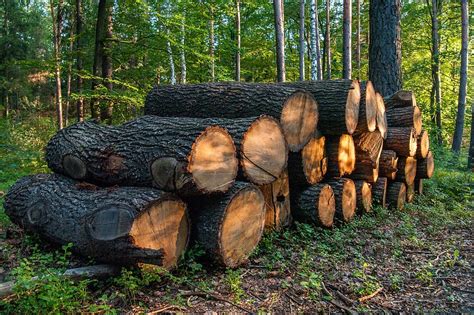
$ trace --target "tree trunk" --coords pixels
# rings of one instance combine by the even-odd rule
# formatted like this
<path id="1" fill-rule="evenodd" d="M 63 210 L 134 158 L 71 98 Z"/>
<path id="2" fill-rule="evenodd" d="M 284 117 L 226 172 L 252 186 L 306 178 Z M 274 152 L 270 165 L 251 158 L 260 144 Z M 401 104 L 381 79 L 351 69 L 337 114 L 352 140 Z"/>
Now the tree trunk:
<path id="1" fill-rule="evenodd" d="M 311 36 L 310 34 L 311 48 L 311 80 L 321 80 L 322 78 L 321 56 L 320 47 L 319 28 L 319 24 L 318 9 L 317 0 L 310 0 L 310 30 Z"/>
<path id="2" fill-rule="evenodd" d="M 241 63 L 240 59 L 241 49 L 241 29 L 240 8 L 240 0 L 236 0 L 236 41 L 235 68 L 235 80 L 240 83 L 241 77 Z"/>
<path id="3" fill-rule="evenodd" d="M 305 63 L 304 59 L 305 51 L 305 35 L 304 37 L 305 31 L 305 0 L 300 0 L 299 15 L 299 70 L 299 80 L 302 81 L 305 79 Z"/>
<path id="4" fill-rule="evenodd" d="M 336 203 L 336 207 L 335 216 L 340 222 L 350 222 L 353 218 L 355 214 L 357 198 L 356 193 L 356 188 L 354 183 L 352 180 L 345 178 L 338 179 L 332 179 L 327 181 L 327 184 L 329 184 L 333 190 L 335 198 Z"/>
<path id="5" fill-rule="evenodd" d="M 73 250 L 82 255 L 90 256 L 100 261 L 116 264 L 132 264 L 140 262 L 161 265 L 170 268 L 174 266 L 187 247 L 190 226 L 187 217 L 186 206 L 181 200 L 155 189 L 130 187 L 100 188 L 90 184 L 78 182 L 57 174 L 40 174 L 21 178 L 10 190 L 5 199 L 5 210 L 12 221 L 31 232 L 35 232 L 50 241 L 63 245 L 73 243 Z"/>
<path id="6" fill-rule="evenodd" d="M 344 0 L 343 15 L 343 78 L 347 79 L 351 79 L 352 75 L 352 43 L 351 39 L 352 33 L 352 0 Z"/>
<path id="7" fill-rule="evenodd" d="M 378 204 L 382 206 L 384 208 L 386 208 L 386 190 L 387 192 L 388 179 L 385 177 L 379 177 L 377 181 L 373 184 L 372 188 L 372 192 L 373 200 L 374 204 Z"/>
<path id="8" fill-rule="evenodd" d="M 369 56 L 369 78 L 374 85 L 375 89 L 383 95 L 391 95 L 402 88 L 401 63 L 401 48 L 400 25 L 400 15 L 401 5 L 400 0 L 381 0 L 379 1 L 370 1 L 369 12 L 370 29 Z"/>
<path id="9" fill-rule="evenodd" d="M 189 203 L 192 226 L 192 239 L 203 248 L 205 249 L 209 257 L 227 267 L 234 268 L 239 266 L 246 261 L 248 257 L 253 251 L 259 242 L 263 232 L 265 223 L 265 201 L 262 192 L 256 187 L 248 183 L 242 182 L 236 182 L 232 188 L 225 194 L 221 195 L 205 196 L 201 196 L 189 199 Z"/>
<path id="10" fill-rule="evenodd" d="M 311 186 L 296 196 L 295 204 L 292 208 L 292 212 L 294 217 L 297 221 L 316 224 L 325 227 L 329 228 L 333 226 L 336 209 L 336 202 L 333 190 L 329 184 L 322 183 Z"/>
<path id="11" fill-rule="evenodd" d="M 357 208 L 359 214 L 362 214 L 372 212 L 372 189 L 370 184 L 363 180 L 355 180 L 354 183 L 356 188 Z"/>
<path id="12" fill-rule="evenodd" d="M 404 207 L 406 199 L 406 187 L 405 183 L 401 182 L 390 182 L 389 184 L 388 182 L 387 193 L 387 202 L 389 206 L 394 208 L 398 210 L 402 210 Z"/>
<path id="13" fill-rule="evenodd" d="M 434 172 L 435 165 L 434 164 L 434 159 L 433 155 L 431 151 L 429 151 L 426 157 L 427 158 L 417 160 L 416 169 L 416 178 L 422 179 L 423 178 L 430 178 L 433 176 Z"/>
<path id="14" fill-rule="evenodd" d="M 112 14 L 114 2 L 110 0 L 108 0 L 105 10 L 105 34 L 102 43 L 103 48 L 102 52 L 102 79 L 104 87 L 111 93 L 113 87 L 112 78 L 113 73 L 112 62 L 112 35 L 113 27 Z M 101 112 L 101 120 L 105 121 L 109 124 L 113 123 L 112 122 L 113 108 L 113 102 L 111 98 L 107 97 L 105 108 Z"/>
<path id="15" fill-rule="evenodd" d="M 420 135 L 422 128 L 422 117 L 421 112 L 418 106 L 410 106 L 412 107 L 397 108 L 389 110 L 386 113 L 387 121 L 390 128 L 395 127 L 413 127 L 415 130 L 415 135 L 418 136 Z"/>
<path id="16" fill-rule="evenodd" d="M 209 6 L 209 53 L 210 61 L 210 70 L 211 82 L 215 82 L 215 55 L 214 48 L 215 44 L 214 25 L 214 6 L 213 8 L 214 2 L 213 4 L 212 0 Z"/>
<path id="17" fill-rule="evenodd" d="M 415 155 L 417 159 L 426 158 L 427 155 L 429 150 L 430 145 L 429 142 L 429 135 L 427 131 L 426 130 L 422 130 L 421 134 L 418 136 L 417 141 L 417 146 L 416 155 Z"/>
<path id="18" fill-rule="evenodd" d="M 280 177 L 271 183 L 259 186 L 260 189 L 263 194 L 265 201 L 265 209 L 266 213 L 265 218 L 265 230 L 274 230 L 279 231 L 291 224 L 292 219 L 290 203 L 290 193 L 288 172 L 286 170 L 281 173 Z"/>
<path id="19" fill-rule="evenodd" d="M 469 40 L 469 25 L 468 2 L 467 0 L 461 0 L 462 32 L 461 64 L 460 71 L 460 78 L 458 100 L 458 106 L 456 118 L 455 130 L 453 138 L 452 149 L 453 151 L 458 153 L 461 148 L 462 139 L 464 127 L 464 119 L 466 103 L 467 85 L 468 52 Z"/>
<path id="20" fill-rule="evenodd" d="M 399 156 L 415 156 L 417 149 L 417 141 L 414 129 L 407 127 L 393 127 L 388 130 L 387 137 L 384 143 L 384 149 L 391 150 L 395 151 Z"/>
<path id="21" fill-rule="evenodd" d="M 471 103 L 471 125 L 470 142 L 468 156 L 468 169 L 469 169 L 474 172 L 474 101 L 472 105 Z"/>
<path id="22" fill-rule="evenodd" d="M 417 161 L 415 158 L 411 157 L 399 157 L 398 164 L 397 166 L 398 170 L 396 176 L 396 180 L 402 182 L 409 184 L 409 185 L 413 183 L 417 174 Z"/>
<path id="23" fill-rule="evenodd" d="M 355 153 L 355 149 L 354 142 L 352 136 L 344 134 L 339 137 L 337 136 L 330 136 L 326 137 L 327 170 L 327 177 L 340 177 L 346 175 L 350 175 L 353 171 L 355 167 L 356 158 Z"/>
<path id="24" fill-rule="evenodd" d="M 62 129 L 63 127 L 62 95 L 61 78 L 61 39 L 63 16 L 63 0 L 59 0 L 57 6 L 56 14 L 55 15 L 54 5 L 52 0 L 50 0 L 50 11 L 51 11 L 54 40 L 54 47 L 55 69 L 55 76 L 56 90 L 55 92 L 56 96 L 55 100 L 56 106 L 56 113 L 57 117 L 58 129 Z"/>
<path id="25" fill-rule="evenodd" d="M 431 7 L 432 33 L 432 78 L 433 82 L 432 89 L 432 93 L 434 96 L 436 115 L 436 124 L 437 128 L 436 132 L 437 136 L 437 141 L 439 145 L 442 145 L 442 134 L 441 111 L 441 84 L 440 63 L 439 50 L 440 40 L 438 22 L 438 14 L 441 13 L 441 8 L 442 0 L 431 0 Z"/>
<path id="26" fill-rule="evenodd" d="M 361 21 L 360 4 L 360 0 L 356 0 L 357 21 L 356 38 L 356 59 L 357 73 L 358 73 L 357 77 L 360 81 L 361 75 L 361 41 L 360 37 L 361 27 Z"/>
<path id="27" fill-rule="evenodd" d="M 412 107 L 417 105 L 415 97 L 415 95 L 412 91 L 404 90 L 400 90 L 389 96 L 384 98 L 384 101 L 386 109 L 389 110 L 395 108 Z"/>
<path id="28" fill-rule="evenodd" d="M 283 0 L 273 0 L 274 13 L 275 27 L 276 49 L 277 76 L 277 81 L 282 82 L 286 81 L 285 59 L 284 27 L 284 7 Z"/>
<path id="29" fill-rule="evenodd" d="M 187 12 L 183 11 L 183 19 L 181 25 L 181 43 L 181 57 L 180 55 L 181 61 L 181 84 L 186 84 L 187 76 L 186 58 L 185 51 L 186 29 L 185 31 L 186 15 L 185 17 L 186 13 Z"/>
<path id="30" fill-rule="evenodd" d="M 69 54 L 70 56 L 68 62 L 67 83 L 67 96 L 65 110 L 64 121 L 64 125 L 67 126 L 68 124 L 70 108 L 70 103 L 72 88 L 72 68 L 74 49 L 74 42 L 75 40 L 74 29 L 73 25 L 70 26 L 69 47 Z"/>
<path id="31" fill-rule="evenodd" d="M 246 83 L 212 83 L 210 84 L 199 84 L 180 86 L 157 86 L 149 93 L 145 102 L 145 114 L 163 116 L 195 117 L 204 118 L 211 116 L 226 118 L 249 117 L 267 114 L 280 120 L 290 150 L 294 152 L 300 150 L 311 138 L 316 128 L 319 116 L 318 107 L 311 94 L 300 91 L 301 89 L 285 85 Z M 319 92 L 323 94 L 323 89 Z"/>
<path id="32" fill-rule="evenodd" d="M 166 48 L 168 56 L 170 67 L 170 84 L 175 85 L 176 83 L 176 78 L 174 61 L 172 49 L 170 41 L 170 37 L 171 37 L 168 24 L 167 26 L 166 24 Z M 170 5 L 168 1 L 166 1 L 165 4 L 166 16 L 167 20 L 171 20 L 171 10 Z"/>
<path id="33" fill-rule="evenodd" d="M 83 26 L 83 13 L 82 0 L 76 0 L 76 42 L 76 67 L 77 71 L 76 86 L 78 97 L 78 99 L 76 103 L 77 119 L 78 122 L 82 122 L 84 119 L 84 100 L 82 96 L 83 84 L 82 74 L 83 66 L 82 60 Z"/>
<path id="34" fill-rule="evenodd" d="M 98 86 L 98 78 L 101 76 L 98 69 L 101 69 L 102 65 L 104 50 L 104 40 L 106 36 L 107 4 L 108 0 L 100 0 L 98 5 L 98 9 L 96 25 L 95 44 L 94 54 L 93 69 L 93 78 L 91 82 L 91 90 L 97 90 Z M 97 98 L 95 95 L 90 101 L 91 113 L 91 118 L 100 120 L 100 110 Z"/>
<path id="35" fill-rule="evenodd" d="M 360 133 L 369 131 L 372 132 L 376 130 L 377 126 L 377 102 L 376 93 L 371 82 L 369 81 L 365 81 L 360 84 L 361 97 L 359 109 L 358 123 L 356 128 L 355 133 Z"/>
<path id="36" fill-rule="evenodd" d="M 398 158 L 395 151 L 389 150 L 383 150 L 380 157 L 379 162 L 379 175 L 382 177 L 386 177 L 391 180 L 395 180 L 397 171 L 398 162 Z"/>
<path id="37" fill-rule="evenodd" d="M 116 127 L 104 126 L 90 121 L 73 125 L 57 133 L 49 142 L 46 149 L 46 160 L 51 170 L 78 179 L 106 185 L 150 186 L 154 185 L 163 190 L 176 191 L 184 195 L 196 193 L 224 192 L 231 186 L 237 173 L 238 163 L 232 138 L 224 128 L 216 126 L 208 127 L 215 124 L 201 120 L 190 118 L 162 118 L 150 116 L 145 116 Z"/>
<path id="38" fill-rule="evenodd" d="M 326 63 L 327 61 L 326 70 L 326 79 L 329 80 L 331 79 L 331 65 L 332 63 L 331 50 L 330 19 L 330 0 L 326 0 L 326 31 L 325 38 L 326 58 Z"/>
<path id="39" fill-rule="evenodd" d="M 376 92 L 376 101 L 377 107 L 376 114 L 377 128 L 380 132 L 384 140 L 387 136 L 388 125 L 385 106 L 383 98 L 380 93 Z"/>

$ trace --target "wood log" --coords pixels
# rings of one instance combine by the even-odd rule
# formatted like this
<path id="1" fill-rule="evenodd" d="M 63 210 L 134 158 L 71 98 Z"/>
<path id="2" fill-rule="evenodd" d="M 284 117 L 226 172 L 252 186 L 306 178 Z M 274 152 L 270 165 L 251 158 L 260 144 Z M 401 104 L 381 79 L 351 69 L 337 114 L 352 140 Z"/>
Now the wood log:
<path id="1" fill-rule="evenodd" d="M 412 106 L 410 107 L 394 108 L 387 111 L 386 114 L 388 124 L 390 128 L 395 127 L 410 127 L 415 129 L 415 136 L 420 135 L 422 128 L 422 118 L 420 109 L 416 106 Z"/>
<path id="2" fill-rule="evenodd" d="M 361 214 L 368 213 L 372 211 L 372 190 L 371 185 L 367 182 L 363 180 L 355 180 L 354 182 L 356 189 L 357 203 L 356 201 L 357 209 L 358 213 Z"/>
<path id="3" fill-rule="evenodd" d="M 335 218 L 342 222 L 348 222 L 352 220 L 355 214 L 357 199 L 356 192 L 356 188 L 354 183 L 351 179 L 343 178 L 337 179 L 329 179 L 326 183 L 330 185 L 333 190 L 335 198 L 336 203 L 336 207 Z"/>
<path id="4" fill-rule="evenodd" d="M 246 182 L 236 182 L 232 188 L 224 194 L 192 197 L 187 199 L 190 209 L 190 214 L 192 226 L 192 239 L 205 249 L 210 258 L 227 267 L 234 268 L 244 263 L 260 241 L 264 229 L 266 212 L 264 196 L 258 187 Z"/>
<path id="5" fill-rule="evenodd" d="M 274 230 L 279 231 L 291 224 L 292 219 L 290 201 L 290 191 L 288 173 L 285 169 L 278 179 L 271 183 L 259 186 L 259 187 L 263 194 L 265 201 L 265 208 L 266 212 L 265 219 L 265 230 Z"/>
<path id="6" fill-rule="evenodd" d="M 384 99 L 386 109 L 410 107 L 416 106 L 416 101 L 414 93 L 412 91 L 404 90 L 400 90 L 390 96 L 389 96 Z"/>
<path id="7" fill-rule="evenodd" d="M 375 90 L 371 81 L 365 81 L 360 84 L 361 97 L 360 101 L 358 123 L 356 128 L 355 133 L 372 132 L 377 129 L 377 103 L 376 94 Z"/>
<path id="8" fill-rule="evenodd" d="M 415 132 L 414 128 L 404 127 L 390 127 L 387 133 L 387 136 L 384 143 L 384 150 L 391 150 L 395 151 L 398 156 L 413 156 L 416 154 L 417 146 L 417 141 Z"/>
<path id="9" fill-rule="evenodd" d="M 386 109 L 384 104 L 382 95 L 380 93 L 376 92 L 376 96 L 377 116 L 376 120 L 377 122 L 377 128 L 381 134 L 384 139 L 385 139 L 387 135 L 388 125 L 386 113 Z"/>
<path id="10" fill-rule="evenodd" d="M 189 224 L 185 203 L 172 195 L 152 188 L 128 187 L 100 188 L 91 184 L 81 183 L 58 174 L 40 174 L 22 178 L 10 189 L 5 200 L 5 211 L 12 221 L 28 231 L 37 233 L 48 240 L 63 245 L 73 242 L 73 250 L 79 254 L 93 257 L 99 261 L 116 264 L 132 264 L 140 262 L 161 265 L 167 268 L 173 268 L 186 249 L 189 237 Z"/>
<path id="11" fill-rule="evenodd" d="M 386 206 L 386 194 L 387 190 L 388 180 L 386 177 L 379 177 L 377 181 L 372 185 L 372 189 L 373 203 L 381 205 L 384 209 Z"/>
<path id="12" fill-rule="evenodd" d="M 427 131 L 426 130 L 422 130 L 421 134 L 417 137 L 417 148 L 415 156 L 418 159 L 426 158 L 427 155 L 429 150 L 430 145 L 429 140 L 429 135 Z"/>
<path id="13" fill-rule="evenodd" d="M 336 203 L 334 193 L 330 185 L 323 183 L 318 183 L 318 184 L 311 186 L 293 198 L 294 204 L 292 208 L 292 212 L 295 220 L 302 222 L 311 223 L 325 227 L 332 227 L 334 223 L 334 217 L 336 209 Z"/>
<path id="14" fill-rule="evenodd" d="M 376 182 L 379 176 L 379 170 L 377 167 L 373 168 L 371 164 L 366 161 L 360 161 L 362 162 L 357 161 L 355 165 L 354 171 L 349 175 L 347 177 L 352 179 L 355 180 L 359 180 L 368 181 L 366 182 L 372 183 Z"/>
<path id="15" fill-rule="evenodd" d="M 387 193 L 387 202 L 389 206 L 394 208 L 398 210 L 402 210 L 404 207 L 406 199 L 406 187 L 405 183 L 401 182 L 390 182 L 389 184 L 388 182 Z"/>
<path id="16" fill-rule="evenodd" d="M 383 150 L 380 157 L 379 162 L 379 175 L 382 177 L 386 177 L 391 180 L 395 180 L 397 171 L 398 159 L 398 158 L 395 151 L 391 150 Z"/>
<path id="17" fill-rule="evenodd" d="M 416 178 L 422 178 L 420 179 L 426 178 L 430 178 L 433 176 L 434 172 L 435 165 L 434 164 L 434 158 L 432 152 L 433 151 L 429 151 L 425 159 L 420 159 L 417 161 L 416 168 Z"/>
<path id="18" fill-rule="evenodd" d="M 417 172 L 417 161 L 415 158 L 411 157 L 400 157 L 398 161 L 398 170 L 396 176 L 396 180 L 402 182 L 406 182 L 407 184 L 411 184 L 414 182 Z"/>
<path id="19" fill-rule="evenodd" d="M 419 178 L 420 179 L 415 179 L 415 192 L 418 194 L 422 195 L 423 193 L 423 179 Z"/>
<path id="20" fill-rule="evenodd" d="M 355 149 L 354 142 L 352 136 L 347 134 L 343 134 L 340 136 L 326 136 L 327 170 L 326 177 L 339 177 L 351 174 L 355 167 L 356 158 L 355 157 Z"/>
<path id="21" fill-rule="evenodd" d="M 325 137 L 318 134 L 313 137 L 305 146 L 301 152 L 290 153 L 288 159 L 288 171 L 290 178 L 291 185 L 305 188 L 315 184 L 321 181 L 326 173 L 327 169 L 327 160 L 325 146 Z"/>
<path id="22" fill-rule="evenodd" d="M 259 83 L 243 83 L 230 82 L 226 83 L 211 83 L 176 85 L 157 85 L 149 93 L 145 101 L 145 114 L 166 117 L 190 117 L 205 118 L 209 117 L 230 118 L 252 117 L 265 114 L 280 120 L 290 150 L 294 152 L 299 151 L 310 139 L 318 124 L 318 106 L 313 96 L 302 89 L 281 84 Z M 340 95 L 341 100 L 344 95 Z"/>
<path id="23" fill-rule="evenodd" d="M 410 203 L 413 202 L 415 195 L 415 181 L 411 184 L 409 184 L 405 183 L 406 187 L 406 202 Z"/>
<path id="24" fill-rule="evenodd" d="M 379 159 L 383 148 L 384 140 L 380 132 L 378 130 L 373 132 L 367 132 L 359 134 L 353 136 L 354 144 L 356 152 L 356 163 L 359 162 L 366 161 L 371 164 L 373 168 L 377 168 L 379 163 Z"/>
<path id="25" fill-rule="evenodd" d="M 177 191 L 183 195 L 199 193 L 224 192 L 231 186 L 237 174 L 238 166 L 235 146 L 231 136 L 224 128 L 217 126 L 209 126 L 207 121 L 190 118 L 163 118 L 151 116 L 144 116 L 117 127 L 100 125 L 90 121 L 76 124 L 61 130 L 51 139 L 46 148 L 46 160 L 53 171 L 73 178 L 103 185 L 154 186 L 166 191 Z"/>
<path id="26" fill-rule="evenodd" d="M 281 83 L 279 85 L 289 86 L 297 88 L 311 93 L 318 104 L 319 114 L 318 130 L 327 135 L 353 134 L 357 128 L 361 96 L 360 85 L 358 81 L 354 80 L 319 80 L 317 81 L 304 81 Z"/>

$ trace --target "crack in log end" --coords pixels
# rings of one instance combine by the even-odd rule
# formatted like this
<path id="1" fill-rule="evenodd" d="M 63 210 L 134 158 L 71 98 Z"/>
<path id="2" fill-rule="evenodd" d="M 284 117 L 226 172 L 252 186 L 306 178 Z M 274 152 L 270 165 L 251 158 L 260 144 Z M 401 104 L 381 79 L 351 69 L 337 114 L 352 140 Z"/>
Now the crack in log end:
<path id="1" fill-rule="evenodd" d="M 388 126 L 386 112 L 386 110 L 383 98 L 381 94 L 377 92 L 376 93 L 377 114 L 377 127 L 381 134 L 385 140 L 387 136 Z"/>
<path id="2" fill-rule="evenodd" d="M 360 89 L 360 85 L 357 80 L 353 80 L 350 88 L 348 94 L 346 102 L 345 117 L 347 132 L 349 135 L 353 134 L 357 127 L 359 115 L 359 109 L 361 96 Z"/>
<path id="3" fill-rule="evenodd" d="M 277 180 L 269 184 L 261 185 L 259 187 L 264 197 L 265 203 L 265 230 L 276 230 L 278 231 L 289 225 L 291 221 L 290 202 L 289 189 L 288 174 L 285 169 Z"/>
<path id="4" fill-rule="evenodd" d="M 87 168 L 85 163 L 78 157 L 74 155 L 69 154 L 65 154 L 62 161 L 62 166 L 66 175 L 70 176 L 71 178 L 79 180 L 85 178 L 87 173 Z"/>
<path id="5" fill-rule="evenodd" d="M 290 96 L 285 102 L 282 110 L 280 120 L 285 137 L 290 151 L 295 152 L 299 151 L 310 139 L 317 127 L 318 119 L 319 118 L 318 105 L 313 96 L 309 92 L 298 91 Z"/>

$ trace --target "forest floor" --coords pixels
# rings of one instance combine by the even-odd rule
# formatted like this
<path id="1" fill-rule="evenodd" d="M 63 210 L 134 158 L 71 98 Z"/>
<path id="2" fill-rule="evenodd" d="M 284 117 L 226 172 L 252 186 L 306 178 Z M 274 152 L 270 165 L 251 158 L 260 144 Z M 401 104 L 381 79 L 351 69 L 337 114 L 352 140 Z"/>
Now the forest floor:
<path id="1" fill-rule="evenodd" d="M 57 276 L 58 271 L 66 269 L 94 263 L 71 254 L 69 246 L 59 248 L 42 242 L 34 236 L 28 236 L 10 222 L 0 207 L 0 282 L 16 279 L 17 283 L 14 294 L 0 301 L 0 313 L 68 313 L 77 312 L 118 313 L 231 311 L 242 312 L 310 312 L 319 311 L 332 312 L 397 311 L 420 312 L 474 312 L 474 200 L 474 175 L 462 169 L 465 160 L 454 157 L 447 151 L 438 148 L 435 152 L 437 166 L 434 178 L 426 182 L 424 195 L 417 196 L 415 201 L 402 211 L 398 211 L 376 207 L 372 214 L 359 217 L 351 223 L 329 230 L 325 230 L 299 223 L 285 231 L 266 234 L 247 264 L 234 270 L 206 264 L 198 248 L 191 248 L 176 271 L 171 272 L 150 268 L 124 268 L 120 275 L 106 280 L 71 281 Z M 34 118 L 11 123 L 0 119 L 0 205 L 7 190 L 20 176 L 48 171 L 43 159 L 42 147 L 53 132 L 51 120 Z M 40 280 L 31 280 L 31 276 L 39 276 Z"/>

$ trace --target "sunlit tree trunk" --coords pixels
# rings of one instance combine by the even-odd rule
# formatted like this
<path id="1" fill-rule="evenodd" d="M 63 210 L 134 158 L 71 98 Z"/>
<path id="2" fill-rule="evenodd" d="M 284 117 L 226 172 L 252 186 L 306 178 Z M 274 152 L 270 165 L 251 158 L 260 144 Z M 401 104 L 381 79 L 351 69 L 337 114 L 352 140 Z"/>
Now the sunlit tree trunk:
<path id="1" fill-rule="evenodd" d="M 235 64 L 235 80 L 240 82 L 241 78 L 241 62 L 240 58 L 241 42 L 241 30 L 240 9 L 240 0 L 236 0 L 236 43 Z"/>
<path id="2" fill-rule="evenodd" d="M 76 47 L 76 70 L 77 68 L 76 84 L 77 94 L 80 94 L 76 103 L 77 119 L 79 121 L 84 121 L 84 103 L 82 95 L 81 97 L 83 87 L 82 70 L 83 70 L 82 57 L 82 46 L 83 38 L 82 40 L 83 24 L 83 13 L 82 0 L 76 0 L 76 16 L 75 20 L 76 24 L 76 39 L 75 43 Z"/>
<path id="3" fill-rule="evenodd" d="M 181 25 L 181 83 L 184 84 L 186 83 L 187 69 L 186 65 L 185 46 L 186 31 L 185 30 L 185 23 L 186 21 L 185 12 L 183 12 L 184 16 Z"/>
<path id="4" fill-rule="evenodd" d="M 352 30 L 352 0 L 344 0 L 343 17 L 343 78 L 350 79 L 352 75 L 352 46 L 351 42 Z"/>
<path id="5" fill-rule="evenodd" d="M 326 0 L 326 30 L 325 39 L 326 59 L 326 79 L 331 79 L 331 67 L 332 63 L 331 50 L 331 42 L 330 21 L 330 0 Z"/>
<path id="6" fill-rule="evenodd" d="M 360 4 L 360 0 L 356 0 L 357 21 L 356 38 L 356 58 L 357 74 L 357 78 L 360 79 L 361 77 L 361 40 L 360 36 L 361 28 L 361 23 Z"/>
<path id="7" fill-rule="evenodd" d="M 299 19 L 299 80 L 302 81 L 305 79 L 305 63 L 304 59 L 305 53 L 305 40 L 304 36 L 305 32 L 305 0 L 300 0 Z"/>
<path id="8" fill-rule="evenodd" d="M 61 74 L 60 55 L 61 41 L 63 5 L 63 1 L 59 0 L 57 6 L 56 15 L 55 13 L 53 0 L 50 0 L 50 9 L 51 13 L 53 30 L 54 40 L 54 46 L 55 68 L 56 96 L 55 99 L 58 129 L 63 129 L 62 97 L 61 82 Z"/>
<path id="9" fill-rule="evenodd" d="M 456 119 L 455 130 L 453 138 L 452 149 L 455 152 L 459 152 L 461 148 L 462 139 L 464 127 L 464 120 L 466 103 L 467 85 L 468 52 L 469 38 L 469 25 L 468 4 L 468 0 L 461 0 L 462 39 L 461 58 L 460 79 L 458 99 L 458 106 Z"/>
<path id="10" fill-rule="evenodd" d="M 311 80 L 322 80 L 322 73 L 321 56 L 320 45 L 319 24 L 318 13 L 317 0 L 311 0 L 310 5 L 310 30 L 311 36 L 310 34 L 311 50 Z"/>
<path id="11" fill-rule="evenodd" d="M 176 83 L 176 78 L 174 61 L 173 54 L 170 41 L 170 32 L 169 27 L 170 26 L 166 25 L 166 47 L 169 60 L 170 68 L 170 84 L 175 85 Z M 171 17 L 171 10 L 169 1 L 165 2 L 166 9 L 165 7 L 166 13 L 166 20 L 167 24 L 170 21 Z"/>
<path id="12" fill-rule="evenodd" d="M 273 0 L 274 13 L 275 27 L 276 49 L 277 76 L 278 82 L 284 82 L 286 79 L 285 60 L 284 49 L 285 51 L 284 42 L 285 42 L 284 37 L 284 13 L 283 0 Z"/>

